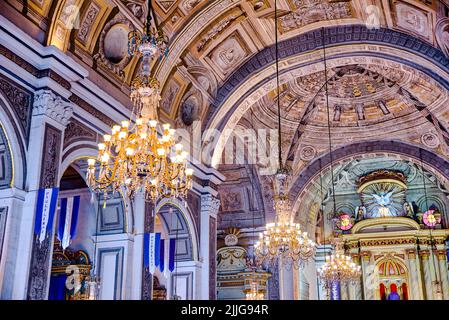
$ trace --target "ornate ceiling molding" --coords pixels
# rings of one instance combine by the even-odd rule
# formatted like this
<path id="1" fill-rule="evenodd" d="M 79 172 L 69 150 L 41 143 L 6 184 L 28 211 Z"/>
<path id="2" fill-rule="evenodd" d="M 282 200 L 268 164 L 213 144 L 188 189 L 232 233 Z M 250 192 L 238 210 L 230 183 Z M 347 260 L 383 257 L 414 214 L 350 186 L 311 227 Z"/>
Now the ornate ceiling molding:
<path id="1" fill-rule="evenodd" d="M 363 26 L 339 26 L 325 29 L 325 37 L 328 48 L 329 67 L 337 66 L 339 60 L 344 65 L 344 59 L 350 59 L 357 60 L 361 63 L 366 63 L 367 59 L 388 61 L 401 64 L 434 80 L 436 84 L 449 90 L 449 61 L 441 51 L 418 39 L 400 32 L 386 29 L 370 30 Z M 273 63 L 275 58 L 273 46 L 263 50 L 250 59 L 229 78 L 218 90 L 216 106 L 210 107 L 205 119 L 206 127 L 220 130 L 231 129 L 236 125 L 246 110 L 264 95 L 275 88 Z M 281 70 L 280 85 L 288 82 L 291 78 L 322 70 L 322 56 L 318 50 L 322 48 L 322 39 L 321 30 L 315 30 L 280 43 Z M 223 136 L 218 140 L 216 151 L 211 162 L 212 166 L 216 165 L 227 137 Z M 209 135 L 204 141 L 209 141 Z"/>
<path id="2" fill-rule="evenodd" d="M 425 149 L 398 141 L 370 141 L 368 142 L 360 142 L 344 146 L 337 149 L 332 152 L 332 157 L 334 165 L 352 158 L 365 157 L 372 155 L 384 154 L 384 153 L 403 157 L 421 166 L 420 152 L 425 169 L 435 174 L 440 181 L 449 181 L 449 161 L 438 155 Z M 303 170 L 298 174 L 290 189 L 290 196 L 294 204 L 293 208 L 294 212 L 297 209 L 301 199 L 305 194 L 309 184 L 324 170 L 328 169 L 330 165 L 330 153 L 326 154 L 314 160 Z"/>

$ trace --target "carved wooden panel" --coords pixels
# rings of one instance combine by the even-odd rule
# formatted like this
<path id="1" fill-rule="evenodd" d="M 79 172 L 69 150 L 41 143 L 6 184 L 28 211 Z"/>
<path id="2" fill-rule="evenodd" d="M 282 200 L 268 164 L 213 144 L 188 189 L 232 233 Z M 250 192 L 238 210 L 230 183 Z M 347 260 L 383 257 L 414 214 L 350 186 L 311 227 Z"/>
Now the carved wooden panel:
<path id="1" fill-rule="evenodd" d="M 58 185 L 58 176 L 60 157 L 62 138 L 62 132 L 52 126 L 47 124 L 45 128 L 43 152 L 41 168 L 40 188 L 51 188 Z"/>
<path id="2" fill-rule="evenodd" d="M 80 141 L 91 141 L 96 142 L 97 135 L 95 131 L 85 126 L 85 125 L 73 118 L 72 118 L 66 128 L 64 134 L 64 142 L 63 147 L 64 149 L 72 143 Z"/>
<path id="3" fill-rule="evenodd" d="M 30 93 L 17 85 L 12 83 L 9 79 L 4 76 L 0 74 L 0 92 L 8 101 L 20 125 L 20 129 L 26 138 L 28 136 L 30 125 L 33 99 L 31 93 Z"/>

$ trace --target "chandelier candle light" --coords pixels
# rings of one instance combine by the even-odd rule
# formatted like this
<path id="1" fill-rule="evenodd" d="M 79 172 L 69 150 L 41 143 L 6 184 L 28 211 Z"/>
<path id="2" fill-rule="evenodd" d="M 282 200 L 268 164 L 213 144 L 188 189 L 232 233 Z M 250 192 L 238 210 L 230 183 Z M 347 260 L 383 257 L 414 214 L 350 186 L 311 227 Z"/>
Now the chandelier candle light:
<path id="1" fill-rule="evenodd" d="M 318 274 L 321 280 L 322 279 L 324 283 L 327 288 L 331 288 L 333 283 L 342 283 L 353 282 L 357 280 L 361 275 L 361 267 L 352 261 L 352 258 L 349 256 L 344 254 L 343 243 L 340 241 L 337 245 L 336 252 L 330 256 L 326 256 L 324 265 L 320 268 L 318 268 Z"/>
<path id="2" fill-rule="evenodd" d="M 275 177 L 275 194 L 274 204 L 276 215 L 275 222 L 267 224 L 264 232 L 259 234 L 259 240 L 255 245 L 255 249 L 259 264 L 266 264 L 273 267 L 279 262 L 285 266 L 297 268 L 314 255 L 316 246 L 314 242 L 308 238 L 307 232 L 301 232 L 300 224 L 292 222 L 290 202 L 286 193 L 287 189 L 287 174 L 285 169 L 280 169 Z"/>
<path id="3" fill-rule="evenodd" d="M 319 276 L 324 282 L 326 288 L 331 289 L 333 284 L 354 281 L 361 276 L 361 267 L 357 265 L 353 262 L 351 257 L 344 254 L 344 242 L 340 239 L 335 239 L 335 253 L 329 256 L 326 256 L 324 265 L 317 270 Z M 329 144 L 330 166 L 332 193 L 334 215 L 337 213 L 336 206 L 335 191 L 333 169 L 333 161 L 332 146 L 331 133 L 330 110 L 329 103 L 328 84 L 326 52 L 324 33 L 324 28 L 321 29 L 322 35 L 324 59 L 324 68 L 325 82 L 324 86 L 325 90 L 327 115 Z"/>
<path id="4" fill-rule="evenodd" d="M 277 1 L 275 1 L 275 40 L 277 95 L 278 131 L 278 151 L 279 170 L 275 176 L 274 191 L 275 195 L 274 200 L 274 206 L 276 215 L 274 223 L 268 223 L 263 233 L 259 234 L 259 240 L 255 245 L 255 252 L 259 264 L 264 264 L 273 267 L 280 265 L 288 268 L 292 266 L 297 269 L 302 266 L 304 262 L 314 255 L 316 247 L 315 243 L 308 237 L 307 232 L 302 232 L 299 224 L 292 221 L 291 214 L 291 207 L 287 192 L 288 188 L 287 182 L 288 172 L 283 166 L 281 145 L 282 139 L 281 134 L 281 130 L 279 68 L 278 36 Z"/>
<path id="5" fill-rule="evenodd" d="M 155 54 L 151 46 L 142 44 L 137 48 L 142 55 L 141 68 L 139 75 L 132 81 L 130 98 L 134 105 L 134 109 L 131 116 L 135 121 L 123 120 L 121 124 L 112 127 L 111 133 L 103 136 L 103 142 L 98 144 L 98 159 L 88 159 L 87 183 L 93 191 L 104 193 L 105 199 L 109 192 L 115 193 L 120 192 L 132 199 L 139 192 L 144 192 L 146 200 L 154 203 L 161 197 L 169 198 L 186 197 L 188 191 L 192 186 L 193 169 L 187 168 L 187 152 L 183 150 L 182 144 L 175 144 L 175 130 L 168 124 L 159 125 L 157 116 L 157 112 L 161 98 L 160 93 L 159 82 L 151 74 L 151 60 Z M 98 160 L 99 164 L 98 176 L 96 174 L 96 166 Z"/>

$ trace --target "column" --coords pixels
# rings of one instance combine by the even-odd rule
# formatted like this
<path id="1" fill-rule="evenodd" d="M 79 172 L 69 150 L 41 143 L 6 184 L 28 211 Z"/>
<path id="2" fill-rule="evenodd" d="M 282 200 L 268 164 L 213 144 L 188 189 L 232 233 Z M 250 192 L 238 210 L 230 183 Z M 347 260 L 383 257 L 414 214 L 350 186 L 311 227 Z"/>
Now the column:
<path id="1" fill-rule="evenodd" d="M 448 270 L 448 266 L 447 262 L 446 251 L 442 250 L 441 250 L 439 251 L 438 252 L 438 260 L 440 272 L 440 279 L 442 284 L 443 296 L 444 300 L 449 300 L 449 287 Z"/>
<path id="2" fill-rule="evenodd" d="M 142 287 L 141 298 L 143 300 L 152 300 L 153 290 L 153 277 L 148 268 L 143 268 L 144 260 L 143 262 L 144 249 L 142 244 L 141 257 L 142 257 L 140 265 L 142 266 L 142 282 L 141 289 Z M 154 208 L 151 203 L 146 202 L 142 205 L 144 205 L 144 224 L 143 229 L 145 233 L 150 233 L 154 232 L 154 217 L 155 213 L 153 213 Z M 167 296 L 167 299 L 170 299 L 172 297 Z M 143 238 L 142 241 L 143 244 Z"/>
<path id="3" fill-rule="evenodd" d="M 34 300 L 48 299 L 48 293 L 51 267 L 55 218 L 51 227 L 44 241 L 40 242 L 34 234 L 34 229 L 37 199 L 38 189 L 59 187 L 59 174 L 64 131 L 72 112 L 72 105 L 55 94 L 50 90 L 41 90 L 35 93 L 31 125 L 27 168 L 28 192 L 25 203 L 24 212 L 26 216 L 22 223 L 21 237 L 22 244 L 20 254 L 23 265 L 28 267 L 21 270 L 20 275 L 26 283 L 21 284 L 25 289 L 27 299 Z"/>
<path id="4" fill-rule="evenodd" d="M 201 280 L 201 295 L 197 299 L 208 300 L 216 300 L 216 270 L 217 224 L 217 216 L 220 204 L 219 200 L 210 194 L 201 196 L 201 213 L 200 254 L 202 263 Z"/>
<path id="5" fill-rule="evenodd" d="M 290 269 L 286 267 L 286 266 L 282 264 L 282 261 L 279 261 L 279 282 L 280 300 L 294 300 L 294 291 L 295 293 L 294 286 L 294 270 L 293 265 Z"/>
<path id="6" fill-rule="evenodd" d="M 146 216 L 145 215 L 145 201 L 143 193 L 138 193 L 135 197 L 132 202 L 133 218 L 134 222 L 132 254 L 132 264 L 130 268 L 132 275 L 131 287 L 129 291 L 130 293 L 130 299 L 135 300 L 140 300 L 142 297 L 142 291 L 143 283 L 142 278 L 144 270 L 143 254 L 144 250 L 143 243 L 144 243 L 145 221 Z"/>
<path id="7" fill-rule="evenodd" d="M 348 288 L 349 300 L 362 300 L 362 285 L 361 283 L 363 276 L 362 274 L 358 279 L 353 282 L 349 283 Z M 360 259 L 358 254 L 353 254 L 352 257 L 353 261 L 356 265 L 360 265 Z"/>
<path id="8" fill-rule="evenodd" d="M 433 295 L 432 278 L 430 266 L 429 255 L 429 251 L 427 250 L 423 250 L 419 252 L 419 254 L 421 259 L 421 263 L 423 267 L 424 279 L 425 292 L 425 296 L 426 300 L 433 300 Z"/>
<path id="9" fill-rule="evenodd" d="M 340 292 L 341 300 L 350 300 L 349 295 L 349 286 L 351 285 L 346 282 L 342 282 L 340 286 L 341 294 Z"/>
<path id="10" fill-rule="evenodd" d="M 411 249 L 406 251 L 406 261 L 408 264 L 409 272 L 410 276 L 409 291 L 410 289 L 409 295 L 409 299 L 412 300 L 422 300 L 422 292 L 419 285 L 420 280 L 419 276 L 420 272 L 417 265 L 416 260 L 416 251 L 415 249 Z"/>
<path id="11" fill-rule="evenodd" d="M 370 263 L 371 253 L 367 251 L 361 253 L 362 257 L 361 259 L 362 261 L 361 267 L 362 267 L 363 280 L 363 284 L 364 300 L 374 300 L 375 298 L 375 290 L 377 290 L 377 284 L 375 281 L 375 268 L 370 267 Z"/>

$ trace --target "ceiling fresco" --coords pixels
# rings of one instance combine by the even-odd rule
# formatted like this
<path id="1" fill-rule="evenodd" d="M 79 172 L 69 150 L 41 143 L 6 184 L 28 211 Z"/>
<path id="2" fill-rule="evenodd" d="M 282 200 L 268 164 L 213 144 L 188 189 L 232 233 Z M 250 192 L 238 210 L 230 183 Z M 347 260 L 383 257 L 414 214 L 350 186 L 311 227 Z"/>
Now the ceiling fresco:
<path id="1" fill-rule="evenodd" d="M 449 13 L 447 0 L 278 0 L 280 14 L 278 24 L 282 51 L 280 65 L 280 93 L 283 160 L 293 171 L 293 183 L 313 161 L 329 152 L 328 113 L 323 87 L 324 79 L 322 28 L 326 28 L 329 101 L 332 149 L 367 141 L 397 141 L 407 144 L 413 144 L 447 159 L 449 155 L 449 112 L 446 107 L 448 102 Z M 192 129 L 198 119 L 202 129 L 268 128 L 275 129 L 277 125 L 274 55 L 274 0 L 154 0 L 153 4 L 159 23 L 169 38 L 169 55 L 152 65 L 153 74 L 161 81 L 162 91 L 160 117 L 180 128 Z M 57 47 L 89 70 L 89 79 L 98 84 L 113 98 L 130 108 L 129 86 L 139 66 L 138 60 L 127 55 L 127 36 L 130 31 L 143 28 L 148 5 L 142 0 L 6 0 L 1 3 L 3 14 L 17 24 L 23 24 L 27 32 L 40 43 Z M 220 161 L 226 140 L 222 137 L 209 164 L 223 173 L 227 180 L 220 188 L 221 208 L 221 227 L 233 227 L 232 222 L 239 221 L 238 227 L 250 226 L 254 218 L 259 225 L 272 214 L 271 180 L 246 163 L 222 165 Z M 348 181 L 354 181 L 356 175 L 360 175 L 361 165 L 353 167 Z M 308 218 L 305 214 L 300 220 L 305 223 Z M 210 138 L 204 135 L 205 146 Z"/>

